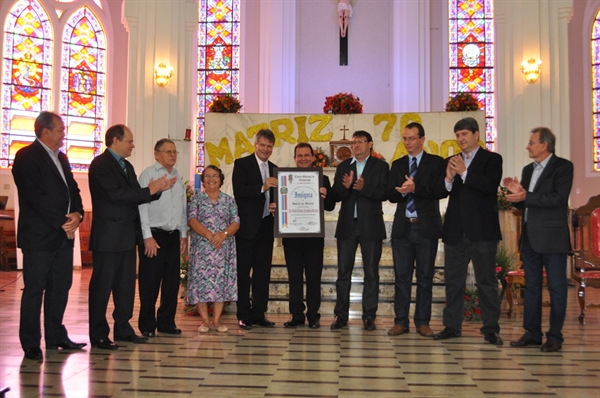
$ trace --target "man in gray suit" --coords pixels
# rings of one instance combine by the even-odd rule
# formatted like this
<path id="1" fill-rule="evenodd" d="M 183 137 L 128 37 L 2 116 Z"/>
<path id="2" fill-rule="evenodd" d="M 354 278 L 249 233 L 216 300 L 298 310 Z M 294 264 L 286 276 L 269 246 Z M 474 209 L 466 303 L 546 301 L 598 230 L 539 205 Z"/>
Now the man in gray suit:
<path id="1" fill-rule="evenodd" d="M 364 330 L 376 330 L 375 320 L 378 303 L 379 281 L 378 267 L 382 251 L 382 240 L 386 238 L 382 207 L 382 202 L 387 199 L 387 186 L 389 167 L 386 162 L 371 156 L 373 144 L 371 135 L 365 131 L 356 131 L 352 138 L 353 157 L 345 160 L 338 165 L 334 178 L 333 193 L 336 202 L 342 201 L 335 235 L 337 239 L 338 261 L 338 274 L 336 284 L 337 297 L 334 311 L 335 319 L 330 329 L 340 329 L 347 324 L 349 314 L 351 279 L 357 247 L 360 243 L 363 262 L 364 276 L 364 287 L 362 301 Z"/>
<path id="2" fill-rule="evenodd" d="M 527 283 L 525 292 L 523 326 L 526 331 L 520 339 L 509 343 L 514 347 L 522 347 L 532 345 L 541 345 L 543 334 L 541 328 L 543 271 L 546 271 L 551 304 L 550 327 L 546 334 L 546 341 L 541 348 L 541 352 L 554 352 L 560 350 L 564 339 L 561 332 L 565 317 L 567 300 L 567 282 L 566 275 L 567 253 L 571 249 L 568 225 L 568 202 L 573 180 L 573 163 L 555 155 L 555 136 L 549 128 L 538 127 L 533 129 L 527 147 L 532 163 L 524 167 L 520 184 L 517 178 L 504 178 L 503 183 L 511 193 L 506 198 L 518 208 L 524 209 L 520 247 L 524 270 Z"/>

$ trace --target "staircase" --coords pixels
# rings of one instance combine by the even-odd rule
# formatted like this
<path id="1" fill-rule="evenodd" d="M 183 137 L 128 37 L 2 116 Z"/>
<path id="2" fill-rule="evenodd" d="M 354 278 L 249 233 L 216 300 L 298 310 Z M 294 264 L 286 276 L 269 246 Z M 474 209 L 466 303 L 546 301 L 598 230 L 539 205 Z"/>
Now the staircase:
<path id="1" fill-rule="evenodd" d="M 274 247 L 272 267 L 268 313 L 289 313 L 288 300 L 288 293 L 289 283 L 283 250 L 283 246 Z M 387 244 L 383 248 L 379 271 L 380 278 L 378 315 L 385 316 L 394 316 L 394 272 L 391 246 Z M 324 265 L 321 290 L 322 303 L 320 312 L 323 317 L 332 317 L 336 299 L 337 257 L 336 247 L 326 246 L 324 250 Z M 444 307 L 445 295 L 444 286 L 443 255 L 443 245 L 440 243 L 436 262 L 433 285 L 432 315 L 441 315 Z M 350 317 L 360 317 L 362 313 L 363 270 L 361 253 L 359 248 L 356 255 L 355 267 L 352 276 Z M 416 296 L 416 280 L 413 276 L 413 285 L 410 316 L 412 321 Z"/>

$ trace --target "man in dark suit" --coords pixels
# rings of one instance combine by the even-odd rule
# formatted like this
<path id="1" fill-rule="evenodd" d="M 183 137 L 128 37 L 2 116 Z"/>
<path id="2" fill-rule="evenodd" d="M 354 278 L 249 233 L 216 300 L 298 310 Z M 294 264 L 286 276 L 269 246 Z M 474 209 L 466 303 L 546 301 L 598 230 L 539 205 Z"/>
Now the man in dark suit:
<path id="1" fill-rule="evenodd" d="M 130 156 L 134 147 L 132 134 L 129 128 L 121 124 L 109 127 L 105 136 L 106 150 L 92 161 L 89 171 L 89 184 L 92 201 L 93 215 L 89 246 L 93 253 L 93 271 L 89 287 L 89 334 L 92 345 L 97 348 L 114 350 L 119 347 L 108 338 L 110 329 L 106 317 L 106 312 L 109 298 L 112 291 L 114 306 L 114 327 L 113 331 L 115 340 L 139 343 L 146 342 L 146 337 L 136 335 L 129 322 L 133 314 L 136 273 L 136 245 L 143 245 L 138 205 L 158 198 L 158 193 L 172 188 L 178 178 L 168 178 L 166 173 L 160 178 L 151 180 L 146 188 L 140 188 L 133 166 L 125 158 Z"/>
<path id="2" fill-rule="evenodd" d="M 43 359 L 40 343 L 41 339 L 40 313 L 43 298 L 44 304 L 44 324 L 46 349 L 81 349 L 86 343 L 76 343 L 70 340 L 66 329 L 62 322 L 72 281 L 74 236 L 83 216 L 83 210 L 80 191 L 71 171 L 69 162 L 65 154 L 60 151 L 65 135 L 65 127 L 59 115 L 49 112 L 41 112 L 34 122 L 36 141 L 18 151 L 15 157 L 12 170 L 14 180 L 19 192 L 19 205 L 20 209 L 17 232 L 17 245 L 23 251 L 23 274 L 24 286 L 21 303 L 19 338 L 26 358 L 37 360 Z"/>
<path id="3" fill-rule="evenodd" d="M 498 243 L 501 238 L 497 201 L 498 186 L 502 177 L 502 157 L 479 146 L 479 126 L 474 118 L 468 117 L 458 121 L 454 127 L 457 143 L 463 152 L 447 159 L 445 184 L 450 196 L 444 222 L 442 238 L 444 243 L 445 259 L 446 306 L 443 313 L 443 321 L 445 328 L 440 332 L 434 335 L 434 339 L 447 339 L 461 336 L 464 306 L 465 285 L 469 261 L 473 263 L 479 300 L 481 308 L 483 325 L 480 330 L 487 342 L 496 345 L 503 344 L 499 331 L 500 302 L 495 271 L 495 260 Z"/>
<path id="4" fill-rule="evenodd" d="M 277 166 L 268 160 L 272 153 L 275 140 L 274 134 L 270 130 L 264 129 L 257 133 L 254 145 L 255 153 L 235 161 L 232 178 L 233 191 L 238 208 L 240 220 L 240 228 L 236 234 L 238 277 L 238 291 L 237 314 L 240 329 L 250 330 L 253 324 L 265 327 L 274 327 L 274 323 L 268 320 L 264 315 L 267 310 L 268 304 L 270 277 L 274 237 L 273 232 L 273 218 L 271 214 L 274 205 L 273 201 L 275 192 L 272 188 L 277 187 L 277 180 L 273 175 L 273 168 Z M 250 299 L 250 287 L 252 287 L 252 303 Z"/>
<path id="5" fill-rule="evenodd" d="M 541 345 L 543 334 L 541 330 L 543 270 L 546 270 L 551 305 L 550 320 L 550 327 L 546 334 L 546 341 L 541 348 L 541 352 L 554 352 L 560 350 L 564 340 L 561 332 L 565 317 L 567 301 L 567 280 L 566 276 L 567 254 L 571 249 L 568 224 L 568 202 L 573 180 L 573 163 L 555 155 L 556 136 L 546 127 L 533 128 L 527 148 L 532 163 L 523 168 L 521 184 L 516 178 L 504 178 L 504 184 L 511 193 L 506 198 L 518 208 L 524 209 L 520 247 L 526 281 L 523 322 L 523 327 L 526 331 L 521 338 L 510 343 L 512 347 L 522 347 L 530 345 Z"/>
<path id="6" fill-rule="evenodd" d="M 392 242 L 395 276 L 395 289 L 394 308 L 396 317 L 394 326 L 388 331 L 388 335 L 399 335 L 409 332 L 409 313 L 411 297 L 413 269 L 416 261 L 417 291 L 414 322 L 419 334 L 426 337 L 433 337 L 433 332 L 429 326 L 431 315 L 433 277 L 439 238 L 442 233 L 442 225 L 439 207 L 439 199 L 446 197 L 448 193 L 443 182 L 445 171 L 444 158 L 424 152 L 425 132 L 421 124 L 414 122 L 407 125 L 403 133 L 403 142 L 409 154 L 392 163 L 388 187 L 389 201 L 397 204 L 392 230 Z"/>
<path id="7" fill-rule="evenodd" d="M 323 263 L 324 238 L 311 237 L 282 239 L 289 280 L 289 309 L 292 316 L 288 321 L 284 323 L 284 327 L 294 327 L 305 324 L 304 310 L 307 309 L 306 317 L 310 328 L 320 328 L 319 308 L 321 303 L 321 282 Z M 294 159 L 298 168 L 311 168 L 314 161 L 314 153 L 312 147 L 309 143 L 298 143 L 294 150 Z M 323 174 L 323 183 L 319 193 L 324 200 L 324 209 L 330 211 L 334 209 L 335 203 L 329 178 Z M 303 273 L 306 277 L 306 308 L 303 302 Z"/>
<path id="8" fill-rule="evenodd" d="M 373 147 L 372 137 L 368 132 L 360 130 L 354 133 L 352 141 L 353 157 L 345 160 L 337 166 L 334 180 L 333 191 L 336 202 L 342 201 L 336 229 L 338 257 L 338 274 L 336 284 L 337 297 L 334 311 L 335 317 L 330 329 L 340 329 L 347 325 L 349 314 L 351 279 L 357 247 L 360 243 L 364 270 L 364 286 L 362 298 L 362 317 L 365 330 L 376 330 L 375 321 L 378 304 L 379 282 L 378 268 L 382 250 L 382 240 L 386 238 L 385 227 L 383 217 L 382 202 L 387 199 L 387 185 L 389 173 L 389 167 L 387 163 L 370 155 Z"/>

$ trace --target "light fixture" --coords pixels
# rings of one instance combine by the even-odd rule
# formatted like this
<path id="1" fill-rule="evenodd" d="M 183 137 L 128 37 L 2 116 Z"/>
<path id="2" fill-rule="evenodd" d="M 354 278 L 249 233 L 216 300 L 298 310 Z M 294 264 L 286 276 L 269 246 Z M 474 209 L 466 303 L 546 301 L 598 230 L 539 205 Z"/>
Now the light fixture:
<path id="1" fill-rule="evenodd" d="M 540 73 L 541 65 L 542 61 L 532 58 L 528 60 L 523 62 L 521 66 L 521 70 L 524 76 L 525 80 L 529 83 L 533 83 L 537 81 L 539 77 Z"/>
<path id="2" fill-rule="evenodd" d="M 161 63 L 155 69 L 155 80 L 158 85 L 162 87 L 166 86 L 168 84 L 173 72 L 173 68 L 171 67 L 167 67 L 165 64 Z"/>

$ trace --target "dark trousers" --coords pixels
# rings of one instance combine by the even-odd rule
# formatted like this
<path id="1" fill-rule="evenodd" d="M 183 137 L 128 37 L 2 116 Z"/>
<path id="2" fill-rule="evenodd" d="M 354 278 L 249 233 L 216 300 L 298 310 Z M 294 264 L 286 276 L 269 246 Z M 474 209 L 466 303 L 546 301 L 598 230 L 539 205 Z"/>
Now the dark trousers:
<path id="1" fill-rule="evenodd" d="M 73 261 L 73 248 L 65 239 L 65 245 L 60 249 L 52 251 L 23 250 L 23 273 L 24 287 L 21 300 L 19 337 L 23 349 L 40 347 L 41 335 L 41 325 L 40 318 L 42 298 L 44 302 L 44 325 L 46 346 L 62 343 L 68 339 L 67 331 L 63 323 L 63 318 L 68 300 L 68 294 L 72 283 Z"/>
<path id="2" fill-rule="evenodd" d="M 237 313 L 237 319 L 249 322 L 262 318 L 268 307 L 269 289 L 271 268 L 273 247 L 273 217 L 269 216 L 263 218 L 257 235 L 251 239 L 242 238 L 236 235 L 237 255 L 238 292 Z M 252 287 L 252 302 L 250 299 L 250 290 Z"/>
<path id="3" fill-rule="evenodd" d="M 91 344 L 95 343 L 102 339 L 108 339 L 110 329 L 106 317 L 107 305 L 112 291 L 114 307 L 113 315 L 114 323 L 113 333 L 115 338 L 127 338 L 135 333 L 129 322 L 133 315 L 133 309 L 135 293 L 136 265 L 136 250 L 133 248 L 127 251 L 119 252 L 107 252 L 93 251 L 93 270 L 89 288 L 89 333 Z"/>
<path id="4" fill-rule="evenodd" d="M 337 239 L 338 261 L 338 274 L 336 284 L 337 297 L 334 312 L 335 315 L 344 321 L 348 321 L 349 313 L 351 282 L 351 278 L 354 267 L 355 256 L 358 245 L 360 244 L 363 262 L 364 276 L 364 285 L 362 297 L 362 320 L 368 319 L 375 320 L 378 306 L 379 280 L 379 263 L 382 251 L 382 240 L 368 240 L 371 238 L 362 234 L 358 230 L 356 220 L 353 224 L 352 238 L 348 239 Z"/>
<path id="5" fill-rule="evenodd" d="M 145 255 L 143 246 L 139 246 L 139 259 L 138 282 L 140 301 L 140 308 L 138 325 L 140 332 L 153 332 L 157 329 L 162 330 L 170 330 L 175 328 L 175 318 L 177 306 L 177 298 L 180 281 L 180 241 L 179 230 L 171 233 L 153 229 L 152 234 L 158 245 L 157 255 L 151 258 Z M 161 295 L 160 303 L 157 313 L 155 307 L 159 291 Z"/>
<path id="6" fill-rule="evenodd" d="M 323 267 L 323 258 L 324 238 L 283 238 L 283 245 L 289 280 L 289 310 L 293 318 L 301 321 L 305 320 L 304 310 L 307 308 L 307 312 L 306 316 L 310 321 L 314 321 L 320 318 L 319 310 L 321 302 L 321 279 Z M 303 302 L 303 276 L 306 275 L 306 308 Z"/>
<path id="7" fill-rule="evenodd" d="M 449 328 L 455 333 L 461 333 L 465 299 L 466 280 L 469 261 L 472 261 L 475 275 L 483 325 L 480 329 L 482 334 L 499 333 L 500 329 L 498 322 L 500 314 L 500 300 L 495 269 L 495 263 L 498 241 L 470 241 L 463 236 L 456 245 L 444 244 L 445 258 L 446 307 L 443 312 L 443 320 L 444 326 Z"/>
<path id="8" fill-rule="evenodd" d="M 438 239 L 424 238 L 419 231 L 419 224 L 406 222 L 402 238 L 392 240 L 395 277 L 395 289 L 394 308 L 396 317 L 395 323 L 409 328 L 409 315 L 412 286 L 413 268 L 416 268 L 417 286 L 417 292 L 414 319 L 415 326 L 429 325 L 431 314 L 433 277 L 438 244 Z"/>
<path id="9" fill-rule="evenodd" d="M 568 289 L 566 274 L 567 260 L 567 253 L 536 253 L 531 246 L 525 224 L 522 229 L 521 246 L 521 257 L 526 280 L 526 285 L 524 305 L 523 326 L 530 338 L 540 341 L 543 335 L 541 327 L 542 305 L 543 270 L 546 270 L 551 305 L 550 318 L 550 327 L 546 334 L 547 339 L 555 340 L 561 343 L 564 341 L 561 330 L 563 326 L 566 312 Z"/>

